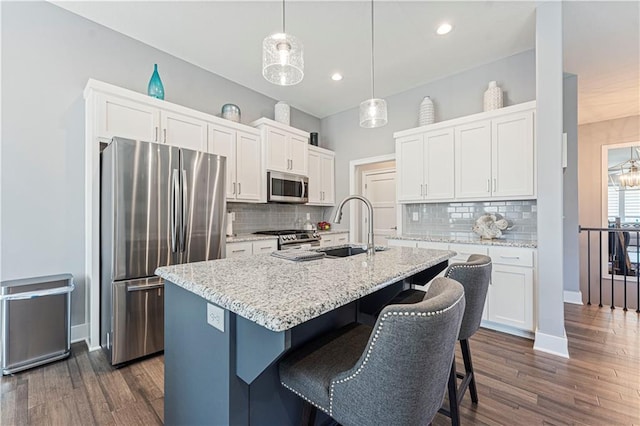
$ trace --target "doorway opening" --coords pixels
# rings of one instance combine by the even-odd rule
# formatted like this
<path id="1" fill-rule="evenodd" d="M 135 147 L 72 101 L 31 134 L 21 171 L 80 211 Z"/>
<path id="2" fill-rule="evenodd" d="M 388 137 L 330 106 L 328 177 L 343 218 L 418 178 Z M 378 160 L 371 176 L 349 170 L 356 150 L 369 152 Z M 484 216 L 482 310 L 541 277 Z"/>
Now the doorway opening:
<path id="1" fill-rule="evenodd" d="M 370 200 L 374 208 L 374 232 L 376 245 L 387 245 L 387 238 L 396 234 L 397 222 L 396 188 L 395 173 L 396 168 L 395 161 L 395 154 L 386 155 L 350 161 L 350 194 L 362 195 Z M 367 213 L 362 203 L 352 203 L 350 210 L 350 242 L 367 242 L 368 225 L 366 221 Z"/>

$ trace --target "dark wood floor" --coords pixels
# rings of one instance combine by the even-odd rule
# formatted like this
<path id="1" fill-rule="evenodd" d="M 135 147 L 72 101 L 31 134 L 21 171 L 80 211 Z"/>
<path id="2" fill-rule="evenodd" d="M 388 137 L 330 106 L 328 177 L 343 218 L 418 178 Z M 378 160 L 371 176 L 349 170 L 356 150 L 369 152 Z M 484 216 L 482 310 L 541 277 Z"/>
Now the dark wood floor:
<path id="1" fill-rule="evenodd" d="M 571 360 L 533 351 L 532 341 L 482 329 L 471 340 L 471 348 L 476 369 L 480 402 L 475 408 L 466 395 L 461 409 L 462 425 L 493 425 L 580 424 L 597 425 L 640 424 L 640 320 L 635 312 L 583 306 L 565 305 L 565 314 Z M 42 424 L 71 425 L 110 424 L 141 425 L 161 424 L 163 417 L 163 357 L 159 356 L 118 369 L 111 369 L 101 351 L 88 352 L 83 344 L 74 344 L 70 359 L 0 379 L 1 401 L 0 425 Z M 450 425 L 449 419 L 438 414 L 433 425 Z"/>

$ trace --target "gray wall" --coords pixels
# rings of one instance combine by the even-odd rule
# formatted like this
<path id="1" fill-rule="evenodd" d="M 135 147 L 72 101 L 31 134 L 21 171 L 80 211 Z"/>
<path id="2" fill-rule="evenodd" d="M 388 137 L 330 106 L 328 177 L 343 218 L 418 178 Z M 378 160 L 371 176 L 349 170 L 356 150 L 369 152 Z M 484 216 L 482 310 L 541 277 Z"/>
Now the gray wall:
<path id="1" fill-rule="evenodd" d="M 0 280 L 67 272 L 74 274 L 79 288 L 74 292 L 72 300 L 72 325 L 85 323 L 84 260 L 84 154 L 85 150 L 83 89 L 90 77 L 145 94 L 155 62 L 165 86 L 166 100 L 212 114 L 218 114 L 222 105 L 229 102 L 239 105 L 242 111 L 242 121 L 246 123 L 264 116 L 271 118 L 276 101 L 50 4 L 42 2 L 2 3 L 2 82 L 1 221 L 0 225 L 1 245 Z M 292 125 L 307 131 L 319 131 L 321 122 L 316 118 L 292 109 Z"/>
<path id="2" fill-rule="evenodd" d="M 321 123 L 320 146 L 336 151 L 336 182 L 345 182 L 336 186 L 336 200 L 339 201 L 349 194 L 349 162 L 353 160 L 394 153 L 395 149 L 393 133 L 418 126 L 419 106 L 424 96 L 430 95 L 434 103 L 436 122 L 442 121 L 477 113 L 483 111 L 483 95 L 489 81 L 496 80 L 504 91 L 504 105 L 507 106 L 529 101 L 535 100 L 535 52 L 530 50 L 469 70 L 430 83 L 402 93 L 387 97 L 388 111 L 388 125 L 375 129 L 366 129 L 359 127 L 358 109 L 354 108 L 322 119 Z M 349 229 L 348 205 L 339 228 Z M 363 93 L 363 100 L 369 96 Z"/>
<path id="3" fill-rule="evenodd" d="M 578 229 L 579 223 L 578 200 L 578 119 L 577 115 L 578 111 L 578 80 L 576 75 L 565 75 L 563 82 L 563 121 L 564 131 L 567 135 L 567 165 L 563 174 L 563 214 L 564 222 L 563 226 L 564 276 L 563 282 L 565 291 L 580 292 L 579 277 L 579 248 Z"/>

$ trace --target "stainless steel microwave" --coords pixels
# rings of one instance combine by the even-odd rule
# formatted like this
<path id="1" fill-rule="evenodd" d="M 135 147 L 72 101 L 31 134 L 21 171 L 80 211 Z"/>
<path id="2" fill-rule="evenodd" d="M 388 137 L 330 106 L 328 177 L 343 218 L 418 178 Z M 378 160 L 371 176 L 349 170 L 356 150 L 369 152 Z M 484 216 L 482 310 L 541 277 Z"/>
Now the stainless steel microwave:
<path id="1" fill-rule="evenodd" d="M 288 174 L 279 172 L 270 171 L 268 174 L 267 201 L 271 202 L 290 203 L 308 203 L 308 178 L 304 176 Z"/>

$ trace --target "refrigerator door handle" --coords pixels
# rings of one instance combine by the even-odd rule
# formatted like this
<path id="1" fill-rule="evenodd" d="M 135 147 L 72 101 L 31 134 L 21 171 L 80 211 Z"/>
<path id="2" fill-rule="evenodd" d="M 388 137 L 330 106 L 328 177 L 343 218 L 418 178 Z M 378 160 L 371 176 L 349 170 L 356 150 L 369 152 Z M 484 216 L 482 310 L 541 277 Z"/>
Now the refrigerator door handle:
<path id="1" fill-rule="evenodd" d="M 171 216 L 171 227 L 170 231 L 171 233 L 171 248 L 172 252 L 177 252 L 178 249 L 177 244 L 177 228 L 179 204 L 178 205 L 179 193 L 179 185 L 178 169 L 173 169 L 172 174 L 172 185 Z"/>
<path id="2" fill-rule="evenodd" d="M 182 169 L 182 178 L 181 191 L 182 195 L 181 200 L 182 204 L 181 208 L 180 223 L 180 251 L 183 252 L 185 251 L 186 237 L 186 222 L 188 198 L 187 174 L 185 169 Z"/>

